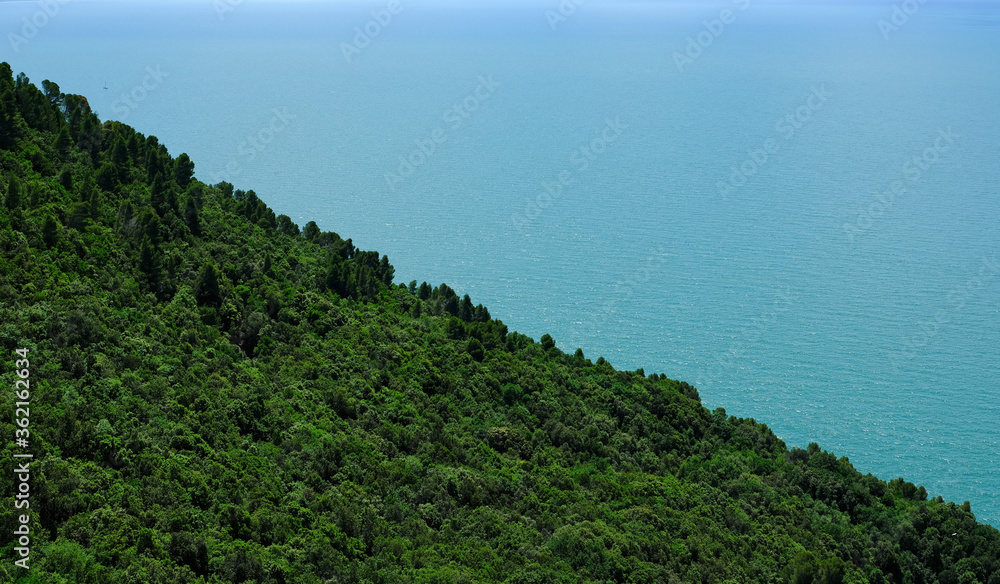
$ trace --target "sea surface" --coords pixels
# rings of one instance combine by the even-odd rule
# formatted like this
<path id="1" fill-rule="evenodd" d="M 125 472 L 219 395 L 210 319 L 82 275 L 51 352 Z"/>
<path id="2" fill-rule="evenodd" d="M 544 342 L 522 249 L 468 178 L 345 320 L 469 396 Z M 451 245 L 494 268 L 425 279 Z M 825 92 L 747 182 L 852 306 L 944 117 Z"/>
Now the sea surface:
<path id="1" fill-rule="evenodd" d="M 275 210 L 389 255 L 400 281 L 446 282 L 516 330 L 536 338 L 550 332 L 561 349 L 605 357 L 618 368 L 661 372 L 696 385 L 706 406 L 766 423 L 791 447 L 815 442 L 885 480 L 901 476 L 950 501 L 970 501 L 978 519 L 1000 527 L 1000 8 L 997 3 L 915 2 L 836 4 L 793 2 L 587 2 L 524 1 L 504 6 L 407 0 L 398 3 L 205 1 L 165 4 L 75 1 L 0 3 L 0 57 L 37 83 L 51 78 L 66 92 L 84 94 L 103 119 L 119 119 L 195 160 L 198 178 L 253 190 Z"/>

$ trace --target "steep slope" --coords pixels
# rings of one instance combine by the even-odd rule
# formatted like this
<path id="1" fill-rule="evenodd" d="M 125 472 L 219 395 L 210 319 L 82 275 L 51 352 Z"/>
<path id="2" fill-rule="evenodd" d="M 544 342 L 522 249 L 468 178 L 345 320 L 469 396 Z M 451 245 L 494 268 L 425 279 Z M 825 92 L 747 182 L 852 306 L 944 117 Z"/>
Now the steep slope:
<path id="1" fill-rule="evenodd" d="M 0 412 L 5 477 L 30 454 L 30 509 L 17 508 L 16 486 L 0 494 L 0 531 L 15 534 L 28 514 L 30 572 L 15 565 L 17 540 L 3 539 L 2 581 L 96 583 L 388 583 L 823 582 L 1000 583 L 1000 532 L 976 522 L 968 505 L 948 503 L 901 479 L 885 483 L 818 447 L 789 450 L 766 426 L 701 407 L 695 388 L 657 373 L 615 371 L 607 362 L 561 352 L 547 334 L 538 342 L 512 331 L 445 285 L 394 285 L 390 262 L 310 223 L 302 229 L 270 210 L 254 193 L 194 180 L 194 163 L 120 123 L 100 123 L 83 99 L 44 81 L 42 91 L 0 63 L 0 340 L 4 353 L 3 381 L 11 389 L 27 369 L 31 395 L 7 393 Z M 14 442 L 19 406 L 21 399 L 31 402 L 28 444 Z"/>

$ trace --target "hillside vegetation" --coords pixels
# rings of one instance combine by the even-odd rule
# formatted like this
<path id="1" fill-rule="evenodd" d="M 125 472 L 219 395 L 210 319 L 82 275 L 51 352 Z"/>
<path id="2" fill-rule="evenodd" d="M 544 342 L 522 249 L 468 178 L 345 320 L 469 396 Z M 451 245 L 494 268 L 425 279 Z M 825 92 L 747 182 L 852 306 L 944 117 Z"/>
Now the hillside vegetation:
<path id="1" fill-rule="evenodd" d="M 396 284 L 388 259 L 309 223 L 301 228 L 268 208 L 255 193 L 195 180 L 192 160 L 118 122 L 101 123 L 82 96 L 64 94 L 50 81 L 38 88 L 3 63 L 0 70 L 0 340 L 4 356 L 0 430 L 4 475 L 12 477 L 16 452 L 31 452 L 30 571 L 16 566 L 13 533 L 21 524 L 12 486 L 0 491 L 0 582 L 105 584 L 194 583 L 322 584 L 369 583 L 883 583 L 1000 584 L 1000 532 L 976 521 L 968 506 L 946 502 L 901 479 L 885 482 L 816 446 L 790 450 L 763 424 L 703 408 L 694 387 L 661 374 L 615 370 L 607 361 L 562 352 L 547 334 L 537 342 L 516 332 L 446 285 Z M 30 446 L 15 445 L 15 350 L 25 348 L 30 362 Z"/>

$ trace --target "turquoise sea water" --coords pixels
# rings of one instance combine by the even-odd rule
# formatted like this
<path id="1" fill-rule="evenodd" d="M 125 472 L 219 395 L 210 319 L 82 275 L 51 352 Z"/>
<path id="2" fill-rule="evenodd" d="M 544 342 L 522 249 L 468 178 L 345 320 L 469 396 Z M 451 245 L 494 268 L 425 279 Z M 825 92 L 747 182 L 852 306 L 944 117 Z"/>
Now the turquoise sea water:
<path id="1" fill-rule="evenodd" d="M 1000 377 L 1000 11 L 997 3 L 925 3 L 882 34 L 878 21 L 893 22 L 893 4 L 611 3 L 589 0 L 553 27 L 546 15 L 556 1 L 461 9 L 407 0 L 384 26 L 369 24 L 389 4 L 210 2 L 163 5 L 75 0 L 42 19 L 36 2 L 0 3 L 0 57 L 35 81 L 55 79 L 65 92 L 85 94 L 102 117 L 120 119 L 196 160 L 198 178 L 252 188 L 277 211 L 353 238 L 358 247 L 388 253 L 400 281 L 446 282 L 525 335 L 551 333 L 561 348 L 694 383 L 707 406 L 767 423 L 792 447 L 815 442 L 886 480 L 900 475 L 951 501 L 970 500 L 978 519 L 1000 526 L 1000 431 L 996 398 Z M 343 51 L 367 25 L 377 36 Z M 46 22 L 27 39 L 22 18 Z"/>

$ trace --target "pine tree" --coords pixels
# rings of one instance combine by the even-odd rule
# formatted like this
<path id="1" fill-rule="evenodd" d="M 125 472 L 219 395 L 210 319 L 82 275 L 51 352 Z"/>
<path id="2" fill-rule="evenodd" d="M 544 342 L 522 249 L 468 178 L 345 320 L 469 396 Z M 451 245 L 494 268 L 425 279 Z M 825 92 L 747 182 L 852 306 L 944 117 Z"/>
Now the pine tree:
<path id="1" fill-rule="evenodd" d="M 313 221 L 309 221 L 305 226 L 303 230 L 303 236 L 306 240 L 311 241 L 315 240 L 318 236 L 320 232 L 318 225 Z"/>
<path id="2" fill-rule="evenodd" d="M 17 178 L 12 176 L 8 185 L 7 191 L 6 204 L 7 208 L 12 210 L 21 208 L 21 191 L 20 182 Z"/>
<path id="3" fill-rule="evenodd" d="M 154 287 L 159 280 L 161 263 L 158 250 L 153 244 L 148 237 L 144 237 L 140 249 L 139 269 L 148 277 L 150 282 Z"/>
<path id="4" fill-rule="evenodd" d="M 175 178 L 176 182 L 181 189 L 186 189 L 193 179 L 195 166 L 188 155 L 185 153 L 181 153 L 175 162 Z"/>
<path id="5" fill-rule="evenodd" d="M 206 262 L 203 266 L 196 287 L 195 295 L 199 305 L 217 307 L 221 304 L 221 294 L 219 282 L 219 277 L 216 268 L 211 264 Z"/>
<path id="6" fill-rule="evenodd" d="M 112 162 L 106 161 L 101 165 L 96 174 L 96 180 L 101 189 L 110 192 L 112 192 L 116 190 L 119 183 L 118 178 L 119 171 Z"/>
<path id="7" fill-rule="evenodd" d="M 72 146 L 72 140 L 70 136 L 68 126 L 63 125 L 59 132 L 56 143 L 56 148 L 60 155 L 64 157 L 67 156 Z"/>
<path id="8" fill-rule="evenodd" d="M 458 317 L 464 321 L 469 322 L 472 320 L 473 312 L 473 307 L 470 296 L 467 293 L 463 298 L 458 309 Z"/>
<path id="9" fill-rule="evenodd" d="M 90 179 L 86 179 L 83 184 L 88 185 L 90 190 L 87 198 L 89 209 L 89 216 L 95 221 L 99 221 L 101 214 L 101 195 L 100 190 L 95 187 Z"/>
<path id="10" fill-rule="evenodd" d="M 10 148 L 14 143 L 16 131 L 15 113 L 16 109 L 15 98 L 12 90 L 8 88 L 0 91 L 0 148 Z"/>
<path id="11" fill-rule="evenodd" d="M 201 236 L 201 231 L 197 207 L 193 200 L 189 200 L 186 206 L 184 215 L 185 223 L 186 223 L 194 236 Z"/>
<path id="12" fill-rule="evenodd" d="M 47 216 L 43 226 L 42 233 L 43 240 L 48 247 L 54 247 L 58 239 L 59 225 L 55 218 L 50 215 Z"/>
<path id="13" fill-rule="evenodd" d="M 432 291 L 432 287 L 425 281 L 419 286 L 417 297 L 422 300 L 426 300 L 431 297 Z"/>

